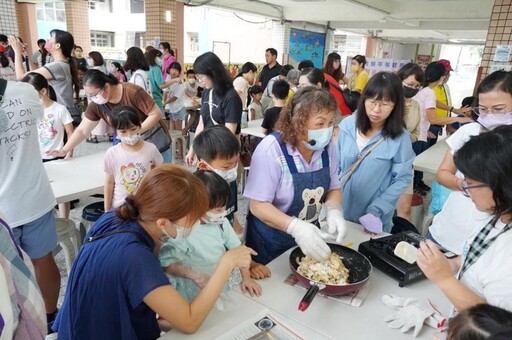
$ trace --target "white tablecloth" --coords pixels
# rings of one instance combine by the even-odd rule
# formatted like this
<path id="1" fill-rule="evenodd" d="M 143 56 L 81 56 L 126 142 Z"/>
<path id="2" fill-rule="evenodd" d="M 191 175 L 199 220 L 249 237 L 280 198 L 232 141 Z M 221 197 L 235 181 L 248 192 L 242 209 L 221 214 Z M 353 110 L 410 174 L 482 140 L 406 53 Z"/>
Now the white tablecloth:
<path id="1" fill-rule="evenodd" d="M 53 161 L 44 163 L 44 166 L 50 181 L 53 191 L 58 203 L 62 203 L 94 194 L 103 193 L 104 183 L 105 178 L 103 165 L 106 151 L 96 153 L 80 157 Z"/>
<path id="2" fill-rule="evenodd" d="M 263 119 L 257 119 L 248 122 L 248 127 L 243 129 L 241 129 L 241 134 L 244 134 L 261 138 L 263 138 L 266 136 L 262 131 L 261 125 L 263 121 Z"/>
<path id="3" fill-rule="evenodd" d="M 433 174 L 436 174 L 437 170 L 445 156 L 446 152 L 449 148 L 445 140 L 440 140 L 434 145 L 416 157 L 413 163 L 414 170 L 421 171 Z"/>
<path id="4" fill-rule="evenodd" d="M 295 325 L 300 325 L 311 332 L 317 333 L 317 337 L 313 337 L 309 334 L 302 335 L 307 339 L 323 338 L 356 340 L 361 339 L 413 339 L 412 331 L 404 334 L 397 330 L 390 329 L 382 319 L 393 311 L 381 302 L 381 296 L 389 293 L 405 297 L 429 298 L 444 314 L 448 314 L 450 305 L 448 301 L 437 287 L 427 280 L 417 282 L 403 288 L 399 287 L 397 282 L 375 269 L 369 281 L 370 292 L 361 307 L 354 307 L 319 296 L 315 298 L 308 309 L 304 312 L 298 311 L 298 305 L 306 291 L 286 284 L 282 281 L 290 274 L 289 259 L 290 250 L 273 261 L 268 265 L 272 271 L 272 278 L 258 281 L 262 285 L 263 293 L 260 297 L 243 296 L 237 300 L 238 305 L 235 311 L 224 313 L 214 310 L 210 314 L 205 322 L 197 333 L 198 338 L 207 338 L 208 334 L 215 336 L 231 329 L 236 322 L 241 323 L 252 315 L 257 314 L 260 310 L 258 304 L 279 315 L 283 315 Z M 364 233 L 361 226 L 350 222 L 349 233 L 343 243 L 357 250 L 359 243 L 369 239 L 369 235 Z M 416 339 L 431 339 L 436 331 L 425 326 Z M 182 333 L 176 331 L 172 331 L 162 338 L 169 339 L 174 338 Z"/>

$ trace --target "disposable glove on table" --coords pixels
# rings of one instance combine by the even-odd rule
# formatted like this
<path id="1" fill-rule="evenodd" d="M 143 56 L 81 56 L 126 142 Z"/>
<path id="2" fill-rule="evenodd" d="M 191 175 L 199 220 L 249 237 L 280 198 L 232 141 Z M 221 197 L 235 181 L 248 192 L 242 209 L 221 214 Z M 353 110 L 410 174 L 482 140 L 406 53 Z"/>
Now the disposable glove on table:
<path id="1" fill-rule="evenodd" d="M 423 301 L 413 298 L 403 298 L 392 294 L 382 296 L 382 302 L 389 307 L 390 307 L 396 310 L 384 318 L 384 321 L 388 323 L 389 327 L 395 329 L 399 329 L 404 333 L 414 328 L 414 336 L 416 337 L 420 332 L 424 324 L 436 329 L 441 329 L 447 320 L 431 305 L 429 301 Z"/>
<path id="2" fill-rule="evenodd" d="M 313 259 L 318 261 L 326 259 L 330 255 L 331 251 L 329 247 L 321 237 L 321 232 L 315 225 L 296 218 L 294 218 L 288 225 L 286 232 L 292 236 L 305 255 Z"/>

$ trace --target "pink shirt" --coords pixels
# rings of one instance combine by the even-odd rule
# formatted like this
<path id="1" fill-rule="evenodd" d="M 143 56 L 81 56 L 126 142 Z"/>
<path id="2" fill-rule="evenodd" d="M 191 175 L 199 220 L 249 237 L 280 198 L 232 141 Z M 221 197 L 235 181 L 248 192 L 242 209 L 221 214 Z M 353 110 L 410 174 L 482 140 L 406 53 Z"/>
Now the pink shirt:
<path id="1" fill-rule="evenodd" d="M 144 176 L 154 167 L 163 163 L 163 157 L 153 143 L 144 142 L 143 148 L 136 152 L 129 151 L 122 147 L 121 143 L 111 147 L 107 151 L 104 163 L 104 171 L 107 174 L 115 177 L 112 208 L 115 208 L 121 205 L 129 194 L 134 194 L 138 188 Z"/>
<path id="2" fill-rule="evenodd" d="M 279 144 L 274 136 L 270 135 L 262 140 L 257 147 L 251 159 L 251 166 L 244 195 L 248 198 L 263 202 L 267 202 L 271 203 L 282 212 L 286 212 L 289 208 L 293 200 L 294 192 L 293 181 L 286 161 Z M 316 171 L 322 168 L 322 159 L 321 155 L 323 150 L 314 152 L 310 163 L 306 162 L 298 150 L 287 144 L 287 151 L 293 158 L 299 173 Z M 338 180 L 338 159 L 335 144 L 331 142 L 328 146 L 328 150 L 330 171 L 330 185 L 329 190 L 340 189 L 340 184 Z"/>
<path id="3" fill-rule="evenodd" d="M 419 104 L 420 108 L 421 118 L 419 127 L 420 129 L 418 139 L 418 141 L 427 141 L 427 136 L 430 124 L 426 115 L 426 110 L 432 108 L 436 109 L 436 98 L 435 93 L 430 87 L 425 87 L 416 94 L 412 99 L 416 100 Z"/>
<path id="4" fill-rule="evenodd" d="M 170 54 L 168 56 L 163 59 L 163 62 L 161 68 L 163 77 L 165 78 L 167 74 L 166 72 L 169 67 L 172 63 L 176 61 L 176 60 L 177 59 Z"/>

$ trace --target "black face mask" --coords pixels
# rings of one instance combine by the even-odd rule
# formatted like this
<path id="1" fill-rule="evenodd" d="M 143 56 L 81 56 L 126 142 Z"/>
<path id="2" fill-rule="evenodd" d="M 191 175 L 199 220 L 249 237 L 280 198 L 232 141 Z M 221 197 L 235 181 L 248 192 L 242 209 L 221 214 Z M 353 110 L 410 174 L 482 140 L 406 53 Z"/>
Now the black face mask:
<path id="1" fill-rule="evenodd" d="M 405 99 L 406 98 L 411 98 L 415 96 L 418 92 L 420 90 L 412 88 L 407 86 L 403 86 L 403 91 Z"/>

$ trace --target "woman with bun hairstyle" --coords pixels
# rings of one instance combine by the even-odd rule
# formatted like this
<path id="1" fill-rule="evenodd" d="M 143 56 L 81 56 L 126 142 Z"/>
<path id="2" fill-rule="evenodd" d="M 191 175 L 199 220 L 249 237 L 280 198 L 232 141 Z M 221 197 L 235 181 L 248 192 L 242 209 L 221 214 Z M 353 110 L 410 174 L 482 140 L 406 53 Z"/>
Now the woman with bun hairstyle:
<path id="1" fill-rule="evenodd" d="M 186 301 L 170 284 L 158 261 L 158 255 L 161 244 L 186 237 L 209 208 L 209 197 L 203 182 L 183 167 L 165 164 L 155 168 L 143 179 L 136 194 L 128 196 L 120 207 L 104 214 L 89 231 L 71 270 L 63 304 L 53 327 L 61 339 L 155 339 L 161 336 L 156 314 L 182 332 L 193 333 L 200 327 L 222 291 L 234 268 L 248 268 L 254 251 L 242 245 L 226 252 L 206 285 L 191 302 Z"/>

